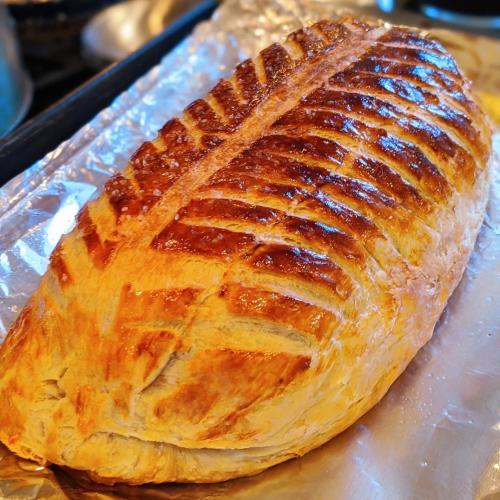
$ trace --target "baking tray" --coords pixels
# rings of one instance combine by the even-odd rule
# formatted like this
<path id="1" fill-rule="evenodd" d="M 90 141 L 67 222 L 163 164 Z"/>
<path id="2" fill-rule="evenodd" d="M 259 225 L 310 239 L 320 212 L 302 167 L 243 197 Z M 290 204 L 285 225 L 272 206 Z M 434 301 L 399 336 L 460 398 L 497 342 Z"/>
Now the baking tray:
<path id="1" fill-rule="evenodd" d="M 204 0 L 171 24 L 160 34 L 128 57 L 106 69 L 40 114 L 0 140 L 0 186 L 44 156 L 70 137 L 100 111 L 105 108 L 120 94 L 148 70 L 160 62 L 161 58 L 186 37 L 199 22 L 210 17 L 217 5 L 216 0 Z"/>

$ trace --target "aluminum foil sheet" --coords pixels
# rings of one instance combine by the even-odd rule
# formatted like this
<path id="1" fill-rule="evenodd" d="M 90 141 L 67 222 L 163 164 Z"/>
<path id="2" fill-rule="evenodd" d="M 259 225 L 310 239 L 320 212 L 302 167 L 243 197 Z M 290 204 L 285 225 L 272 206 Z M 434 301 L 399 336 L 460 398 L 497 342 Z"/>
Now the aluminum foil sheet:
<path id="1" fill-rule="evenodd" d="M 252 478 L 245 478 L 214 485 L 104 486 L 93 484 L 76 474 L 55 467 L 48 469 L 17 458 L 0 445 L 0 498 L 33 499 L 81 498 L 85 499 L 142 498 L 188 499 L 195 498 L 274 499 L 464 499 L 491 500 L 500 498 L 500 167 L 497 159 L 488 213 L 464 278 L 448 304 L 432 338 L 390 390 L 381 403 L 340 436 L 302 458 L 286 462 Z M 71 229 L 76 213 L 114 171 L 124 167 L 129 156 L 144 139 L 151 139 L 164 122 L 230 72 L 235 64 L 303 23 L 319 18 L 336 16 L 338 9 L 354 3 L 328 0 L 226 0 L 212 20 L 198 26 L 195 33 L 70 139 L 0 190 L 0 341 L 36 286 L 47 265 L 48 257 L 62 234 Z M 475 83 L 493 114 L 500 111 L 500 68 L 498 64 L 499 45 L 493 41 L 441 31 L 436 34 L 443 39 Z M 370 13 L 373 1 L 358 1 L 353 7 Z M 495 136 L 495 149 L 500 155 L 500 127 Z"/>

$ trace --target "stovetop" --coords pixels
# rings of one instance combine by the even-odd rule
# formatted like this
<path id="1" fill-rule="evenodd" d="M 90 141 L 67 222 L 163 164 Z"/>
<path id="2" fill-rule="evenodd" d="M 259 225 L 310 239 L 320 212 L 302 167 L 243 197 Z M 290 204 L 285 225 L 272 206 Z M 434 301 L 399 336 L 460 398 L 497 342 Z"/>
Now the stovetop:
<path id="1" fill-rule="evenodd" d="M 23 62 L 33 82 L 34 93 L 31 106 L 24 120 L 25 121 L 38 114 L 101 71 L 105 67 L 91 60 L 83 54 L 80 36 L 84 26 L 93 15 L 104 7 L 116 2 L 116 0 L 99 0 L 59 1 L 49 0 L 43 3 L 32 5 L 9 5 L 10 12 L 15 21 Z"/>
<path id="2" fill-rule="evenodd" d="M 38 114 L 104 69 L 105 65 L 102 60 L 93 60 L 84 53 L 81 40 L 82 29 L 91 18 L 102 9 L 119 0 L 44 0 L 39 3 L 27 3 L 20 0 L 7 0 L 12 15 L 15 19 L 24 63 L 33 82 L 34 92 L 32 104 L 24 120 L 25 121 Z M 389 12 L 403 9 L 415 12 L 420 11 L 425 1 L 409 0 L 373 0 L 373 7 L 377 3 L 381 11 Z M 430 0 L 426 3 L 445 6 L 453 4 L 456 10 L 461 4 L 471 4 L 458 0 Z M 491 9 L 498 14 L 499 7 L 495 2 L 491 2 Z M 478 6 L 486 3 L 490 6 L 489 0 L 475 0 Z M 354 0 L 353 4 L 360 3 Z"/>

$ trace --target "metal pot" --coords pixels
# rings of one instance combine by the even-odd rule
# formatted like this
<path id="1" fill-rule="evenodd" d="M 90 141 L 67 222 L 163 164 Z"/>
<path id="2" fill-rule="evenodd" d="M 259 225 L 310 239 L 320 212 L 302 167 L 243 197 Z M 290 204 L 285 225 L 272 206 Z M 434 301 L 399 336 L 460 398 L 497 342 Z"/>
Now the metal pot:
<path id="1" fill-rule="evenodd" d="M 100 61 L 107 63 L 121 60 L 136 50 L 160 32 L 169 24 L 200 2 L 200 0 L 129 0 L 111 6 L 98 13 L 85 27 L 82 34 L 82 44 L 86 54 L 91 60 Z"/>
<path id="2" fill-rule="evenodd" d="M 19 51 L 13 27 L 13 23 L 4 4 L 0 3 L 0 136 L 4 135 L 20 122 L 27 112 L 31 102 L 33 91 L 31 81 L 26 72 L 20 60 Z"/>

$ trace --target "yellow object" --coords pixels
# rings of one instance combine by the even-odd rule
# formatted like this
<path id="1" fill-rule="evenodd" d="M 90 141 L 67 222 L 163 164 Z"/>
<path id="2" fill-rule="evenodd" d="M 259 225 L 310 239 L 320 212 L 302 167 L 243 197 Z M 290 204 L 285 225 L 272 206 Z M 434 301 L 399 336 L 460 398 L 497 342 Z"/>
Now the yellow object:
<path id="1" fill-rule="evenodd" d="M 492 119 L 495 124 L 500 124 L 500 95 L 481 91 L 479 94 L 481 100 L 484 108 Z"/>

